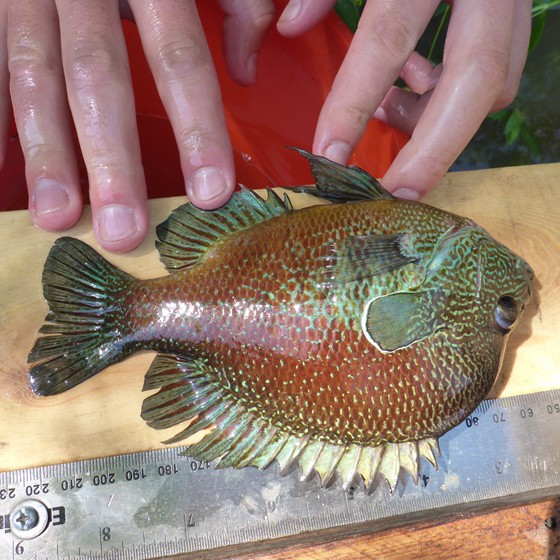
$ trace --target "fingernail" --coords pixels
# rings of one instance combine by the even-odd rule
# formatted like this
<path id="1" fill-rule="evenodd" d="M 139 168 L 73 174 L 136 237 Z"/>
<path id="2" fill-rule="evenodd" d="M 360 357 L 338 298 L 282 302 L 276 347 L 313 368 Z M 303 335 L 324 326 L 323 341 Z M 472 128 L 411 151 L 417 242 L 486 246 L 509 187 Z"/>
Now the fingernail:
<path id="1" fill-rule="evenodd" d="M 98 215 L 99 235 L 102 240 L 108 242 L 116 242 L 130 237 L 135 234 L 138 228 L 134 213 L 130 208 L 120 205 L 110 205 L 104 207 L 99 211 Z"/>
<path id="2" fill-rule="evenodd" d="M 253 81 L 256 79 L 257 67 L 257 53 L 255 52 L 250 55 L 247 60 L 247 72 L 251 80 Z"/>
<path id="3" fill-rule="evenodd" d="M 346 142 L 340 141 L 335 141 L 328 145 L 324 152 L 326 158 L 338 163 L 345 164 L 350 156 L 351 150 L 350 146 Z"/>
<path id="4" fill-rule="evenodd" d="M 414 190 L 407 188 L 397 188 L 392 194 L 399 198 L 416 201 L 420 199 L 420 193 Z"/>
<path id="5" fill-rule="evenodd" d="M 293 20 L 297 17 L 301 10 L 301 0 L 291 0 L 286 7 L 283 12 L 280 18 L 279 17 L 279 22 L 288 22 Z"/>
<path id="6" fill-rule="evenodd" d="M 192 176 L 192 188 L 194 196 L 200 201 L 209 201 L 221 195 L 227 188 L 225 177 L 219 169 L 212 167 L 198 169 Z"/>
<path id="7" fill-rule="evenodd" d="M 55 180 L 45 178 L 38 181 L 35 187 L 34 194 L 35 212 L 37 216 L 41 216 L 50 214 L 61 211 L 68 207 L 69 203 L 69 197 L 66 188 Z"/>
<path id="8" fill-rule="evenodd" d="M 380 107 L 373 113 L 373 118 L 379 121 L 384 123 L 388 123 L 389 121 L 386 110 Z"/>

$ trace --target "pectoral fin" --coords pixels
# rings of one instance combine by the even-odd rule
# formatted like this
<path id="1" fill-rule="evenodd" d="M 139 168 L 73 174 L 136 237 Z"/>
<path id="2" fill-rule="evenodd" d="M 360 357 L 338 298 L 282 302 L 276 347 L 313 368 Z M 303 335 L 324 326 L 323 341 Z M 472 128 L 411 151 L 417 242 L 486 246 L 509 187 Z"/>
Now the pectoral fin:
<path id="1" fill-rule="evenodd" d="M 362 280 L 366 278 L 370 278 L 380 274 L 391 272 L 408 264 L 419 262 L 420 256 L 413 249 L 408 234 L 394 234 L 348 237 L 340 248 L 333 248 L 333 253 L 325 258 L 325 264 L 322 271 L 324 280 L 328 282 L 343 283 Z"/>
<path id="2" fill-rule="evenodd" d="M 429 336 L 442 326 L 442 313 L 447 301 L 447 295 L 441 290 L 433 289 L 419 292 L 402 292 L 379 297 L 371 301 L 365 311 L 363 325 L 364 331 L 371 342 L 383 352 L 392 352 L 408 346 Z"/>

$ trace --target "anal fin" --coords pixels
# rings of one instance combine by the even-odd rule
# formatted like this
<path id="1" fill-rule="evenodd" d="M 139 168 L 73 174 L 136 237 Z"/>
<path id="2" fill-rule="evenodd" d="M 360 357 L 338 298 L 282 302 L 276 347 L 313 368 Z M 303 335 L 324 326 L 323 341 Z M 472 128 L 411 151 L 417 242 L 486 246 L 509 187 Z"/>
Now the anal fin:
<path id="1" fill-rule="evenodd" d="M 303 478 L 308 478 L 317 471 L 323 486 L 329 486 L 340 474 L 344 491 L 349 488 L 357 477 L 363 478 L 367 490 L 371 492 L 380 476 L 386 480 L 393 493 L 403 472 L 408 472 L 416 484 L 419 478 L 420 458 L 424 458 L 436 467 L 439 450 L 436 438 L 400 443 L 390 443 L 377 446 L 361 446 L 357 444 L 335 444 L 315 439 L 310 435 L 298 436 L 273 425 L 223 394 L 219 386 L 213 383 L 204 363 L 191 358 L 158 354 L 146 376 L 145 389 L 160 389 L 144 401 L 142 417 L 155 429 L 167 428 L 190 419 L 192 423 L 167 442 L 174 443 L 208 430 L 198 442 L 189 446 L 186 453 L 198 460 L 217 461 L 220 468 L 253 466 L 263 470 L 275 461 L 279 462 L 281 474 L 286 474 L 296 462 L 300 466 Z"/>

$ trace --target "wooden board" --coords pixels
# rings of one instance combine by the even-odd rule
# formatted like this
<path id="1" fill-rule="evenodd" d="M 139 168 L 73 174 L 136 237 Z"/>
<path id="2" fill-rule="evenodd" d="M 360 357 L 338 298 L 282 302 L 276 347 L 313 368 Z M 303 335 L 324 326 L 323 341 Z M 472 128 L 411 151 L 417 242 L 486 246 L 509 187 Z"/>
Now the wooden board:
<path id="1" fill-rule="evenodd" d="M 510 560 L 515 559 L 538 560 L 558 560 L 560 556 L 560 499 L 501 511 L 476 517 L 462 518 L 452 522 L 424 528 L 410 527 L 331 542 L 322 543 L 314 546 L 302 545 L 267 554 L 251 554 L 241 557 L 236 556 L 237 560 L 447 560 Z M 180 557 L 172 560 L 184 560 Z"/>
<path id="2" fill-rule="evenodd" d="M 143 377 L 154 355 L 148 352 L 134 356 L 110 368 L 73 390 L 55 397 L 40 398 L 33 395 L 28 384 L 26 359 L 47 311 L 41 292 L 41 272 L 45 258 L 57 234 L 42 232 L 31 225 L 25 211 L 0 213 L 0 244 L 3 262 L 0 266 L 0 406 L 3 428 L 0 435 L 0 471 L 156 448 L 176 430 L 157 432 L 147 427 L 140 417 Z M 536 271 L 538 295 L 511 338 L 500 379 L 493 391 L 493 396 L 514 394 L 560 387 L 558 334 L 560 327 L 560 191 L 558 183 L 560 163 L 540 166 L 449 174 L 438 189 L 426 199 L 432 204 L 473 218 L 497 238 L 526 258 Z M 154 246 L 155 228 L 182 199 L 162 199 L 150 202 L 150 236 L 137 250 L 124 255 L 104 254 L 113 263 L 130 273 L 143 278 L 160 276 L 165 273 Z M 91 230 L 89 209 L 79 224 L 67 233 L 96 246 Z M 298 205 L 309 204 L 311 197 L 293 197 Z"/>
<path id="3" fill-rule="evenodd" d="M 44 260 L 57 235 L 39 231 L 30 224 L 26 212 L 0 213 L 0 245 L 3 261 L 0 267 L 0 412 L 2 416 L 0 435 L 0 471 L 162 447 L 161 442 L 168 434 L 148 429 L 139 416 L 143 376 L 152 358 L 151 354 L 138 355 L 100 374 L 87 383 L 65 394 L 47 399 L 34 397 L 28 387 L 26 358 L 47 310 L 41 295 L 40 277 Z M 536 272 L 538 294 L 522 323 L 511 338 L 502 373 L 491 396 L 518 394 L 560 387 L 560 347 L 558 337 L 560 319 L 560 163 L 540 166 L 448 174 L 438 189 L 426 197 L 426 202 L 473 218 L 496 237 L 528 260 Z M 419 530 L 415 527 L 310 546 L 295 547 L 275 553 L 245 556 L 255 560 L 305 559 L 312 560 L 347 559 L 466 559 L 475 557 L 480 560 L 518 557 L 547 560 L 560 557 L 560 530 L 546 528 L 545 519 L 552 517 L 560 524 L 559 501 L 550 501 Z M 126 255 L 104 255 L 111 261 L 128 272 L 144 278 L 162 275 L 164 271 L 154 248 L 154 229 L 182 199 L 168 199 L 150 202 L 151 235 L 141 247 Z M 96 246 L 91 233 L 90 214 L 86 211 L 80 223 L 68 233 Z M 310 203 L 308 198 L 299 197 L 298 204 Z"/>

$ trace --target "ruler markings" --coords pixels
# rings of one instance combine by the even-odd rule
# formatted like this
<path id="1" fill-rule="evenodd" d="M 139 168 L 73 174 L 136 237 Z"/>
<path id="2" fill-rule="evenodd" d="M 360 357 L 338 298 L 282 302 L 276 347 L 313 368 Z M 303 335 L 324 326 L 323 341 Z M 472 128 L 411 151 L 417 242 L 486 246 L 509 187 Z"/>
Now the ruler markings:
<path id="1" fill-rule="evenodd" d="M 16 539 L 9 529 L 0 532 L 0 558 L 5 558 L 11 549 L 13 560 L 46 560 L 50 558 L 73 560 L 143 560 L 175 554 L 205 550 L 326 530 L 341 530 L 366 524 L 375 530 L 397 525 L 407 518 L 417 521 L 446 513 L 468 511 L 483 505 L 505 505 L 547 497 L 560 492 L 560 389 L 541 393 L 511 397 L 483 402 L 467 421 L 441 438 L 442 457 L 438 472 L 423 461 L 419 486 L 414 486 L 409 476 L 401 481 L 394 496 L 390 495 L 385 484 L 381 483 L 371 496 L 366 496 L 362 487 L 355 487 L 343 497 L 340 482 L 327 489 L 320 489 L 316 479 L 305 483 L 299 481 L 297 471 L 282 479 L 274 468 L 262 473 L 252 469 L 214 471 L 205 464 L 182 455 L 184 447 L 172 448 L 28 469 L 0 474 L 0 520 L 5 519 L 15 505 L 25 499 L 38 499 L 51 509 L 51 517 L 61 522 L 56 527 L 53 521 L 43 535 L 31 540 Z M 99 539 L 97 544 L 86 536 L 97 528 Z"/>

